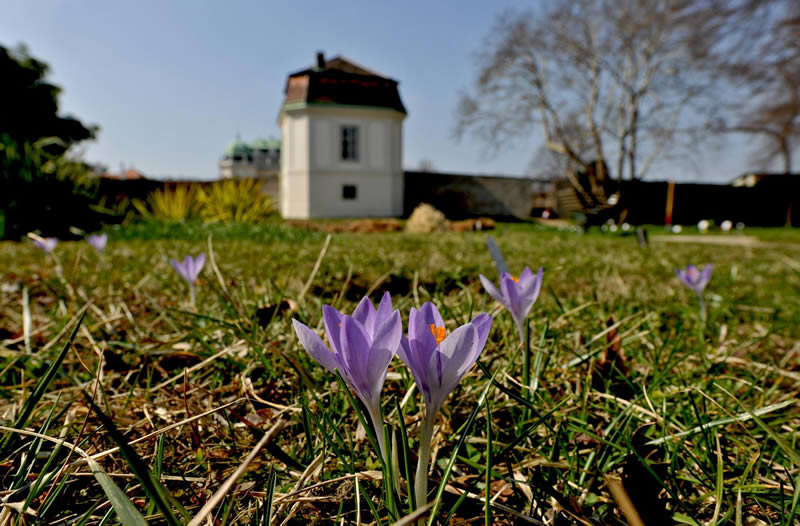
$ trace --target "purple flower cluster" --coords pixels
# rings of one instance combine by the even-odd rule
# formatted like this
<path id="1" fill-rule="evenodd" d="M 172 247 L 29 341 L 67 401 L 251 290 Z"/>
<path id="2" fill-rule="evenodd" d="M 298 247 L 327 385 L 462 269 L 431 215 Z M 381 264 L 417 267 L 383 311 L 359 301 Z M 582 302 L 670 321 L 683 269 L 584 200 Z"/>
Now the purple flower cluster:
<path id="1" fill-rule="evenodd" d="M 477 360 L 486 343 L 493 318 L 481 313 L 471 321 L 447 334 L 445 323 L 435 306 L 430 302 L 423 304 L 419 310 L 412 308 L 409 315 L 409 328 L 407 336 L 403 334 L 401 317 L 398 311 L 393 309 L 390 294 L 386 292 L 376 310 L 368 298 L 364 297 L 350 317 L 327 305 L 323 307 L 323 322 L 329 346 L 325 344 L 315 332 L 299 321 L 293 319 L 293 325 L 301 344 L 317 362 L 330 371 L 339 371 L 345 381 L 363 403 L 371 419 L 383 462 L 391 462 L 386 450 L 380 402 L 380 394 L 384 384 L 389 364 L 397 353 L 409 368 L 425 401 L 425 415 L 423 429 L 420 439 L 420 457 L 418 462 L 416 482 L 417 502 L 422 503 L 427 494 L 427 469 L 435 416 L 446 399 Z"/>

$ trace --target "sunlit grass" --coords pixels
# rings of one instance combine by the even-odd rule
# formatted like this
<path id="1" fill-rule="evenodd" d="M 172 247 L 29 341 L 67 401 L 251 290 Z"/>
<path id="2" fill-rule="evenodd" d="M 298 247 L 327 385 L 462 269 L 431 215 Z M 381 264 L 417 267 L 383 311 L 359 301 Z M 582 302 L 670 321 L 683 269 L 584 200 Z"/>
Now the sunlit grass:
<path id="1" fill-rule="evenodd" d="M 648 250 L 639 249 L 633 236 L 552 232 L 528 225 L 502 225 L 494 234 L 511 269 L 544 267 L 544 288 L 529 317 L 531 385 L 522 385 L 523 352 L 512 319 L 481 289 L 477 274 L 498 278 L 485 246 L 486 234 L 334 234 L 314 277 L 309 280 L 326 234 L 296 230 L 277 223 L 260 227 L 152 225 L 112 231 L 102 261 L 87 243 L 61 242 L 55 251 L 60 267 L 30 244 L 0 243 L 0 422 L 74 444 L 89 453 L 150 522 L 168 520 L 124 456 L 110 450 L 118 444 L 85 399 L 90 397 L 189 516 L 197 514 L 266 434 L 269 440 L 210 512 L 218 524 L 356 522 L 389 524 L 410 510 L 403 482 L 398 507 L 385 503 L 380 464 L 342 386 L 300 348 L 289 321 L 294 316 L 312 328 L 320 327 L 322 303 L 350 313 L 365 292 L 375 301 L 388 289 L 407 323 L 408 308 L 433 300 L 453 329 L 483 311 L 496 317 L 483 356 L 442 408 L 434 432 L 430 500 L 442 491 L 436 519 L 504 524 L 626 524 L 623 507 L 609 489 L 617 478 L 646 524 L 745 524 L 748 516 L 772 524 L 792 524 L 798 517 L 800 450 L 800 249 L 800 235 L 789 230 L 755 235 L 784 245 L 745 247 L 653 242 Z M 116 521 L 109 498 L 77 452 L 51 441 L 9 431 L 0 465 L 7 506 L 4 517 L 51 523 Z M 404 451 L 413 477 L 422 406 L 417 391 L 406 397 L 414 379 L 398 359 L 391 364 L 382 402 L 388 425 L 394 430 L 401 478 L 406 479 Z M 209 251 L 208 234 L 212 234 L 215 266 L 209 260 L 198 282 L 195 310 L 168 259 Z M 700 324 L 695 295 L 675 278 L 675 268 L 714 263 L 714 275 L 706 290 L 707 322 Z M 89 305 L 61 366 L 34 404 L 25 404 L 68 340 L 82 306 Z M 22 290 L 29 294 L 31 353 L 24 349 Z M 488 482 L 491 506 L 484 504 Z M 449 467 L 448 484 L 439 485 Z M 27 406 L 30 416 L 17 421 Z"/>

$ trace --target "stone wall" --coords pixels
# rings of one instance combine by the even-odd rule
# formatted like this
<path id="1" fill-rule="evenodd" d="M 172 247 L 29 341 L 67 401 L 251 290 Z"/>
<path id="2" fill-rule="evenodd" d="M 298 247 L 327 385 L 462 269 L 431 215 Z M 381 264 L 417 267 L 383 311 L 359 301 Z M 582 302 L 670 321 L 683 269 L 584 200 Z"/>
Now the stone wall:
<path id="1" fill-rule="evenodd" d="M 405 171 L 404 216 L 409 215 L 419 203 L 429 203 L 446 214 L 449 219 L 459 219 L 482 216 L 487 216 L 499 219 L 520 219 L 529 217 L 533 208 L 547 208 L 547 182 L 525 178 L 482 176 L 428 172 Z"/>

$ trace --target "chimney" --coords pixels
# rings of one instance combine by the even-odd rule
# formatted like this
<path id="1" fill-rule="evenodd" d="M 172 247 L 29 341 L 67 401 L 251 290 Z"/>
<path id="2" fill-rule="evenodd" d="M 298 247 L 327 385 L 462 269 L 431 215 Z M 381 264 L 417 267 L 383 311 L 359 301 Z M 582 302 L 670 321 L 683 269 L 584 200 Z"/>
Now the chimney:
<path id="1" fill-rule="evenodd" d="M 321 52 L 317 52 L 316 57 L 316 65 L 318 70 L 324 70 L 325 68 L 325 64 L 324 53 L 320 51 Z"/>

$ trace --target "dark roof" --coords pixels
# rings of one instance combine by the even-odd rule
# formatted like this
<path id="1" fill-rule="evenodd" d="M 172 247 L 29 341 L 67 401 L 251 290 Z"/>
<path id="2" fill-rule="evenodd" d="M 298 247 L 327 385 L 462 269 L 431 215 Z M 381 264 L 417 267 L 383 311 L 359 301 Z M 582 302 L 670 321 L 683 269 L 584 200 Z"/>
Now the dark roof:
<path id="1" fill-rule="evenodd" d="M 392 79 L 378 74 L 342 57 L 336 57 L 325 62 L 323 68 L 309 68 L 289 75 L 285 90 L 285 104 L 303 102 L 308 103 L 365 106 L 393 109 L 405 114 L 406 110 L 399 96 L 398 82 Z"/>

